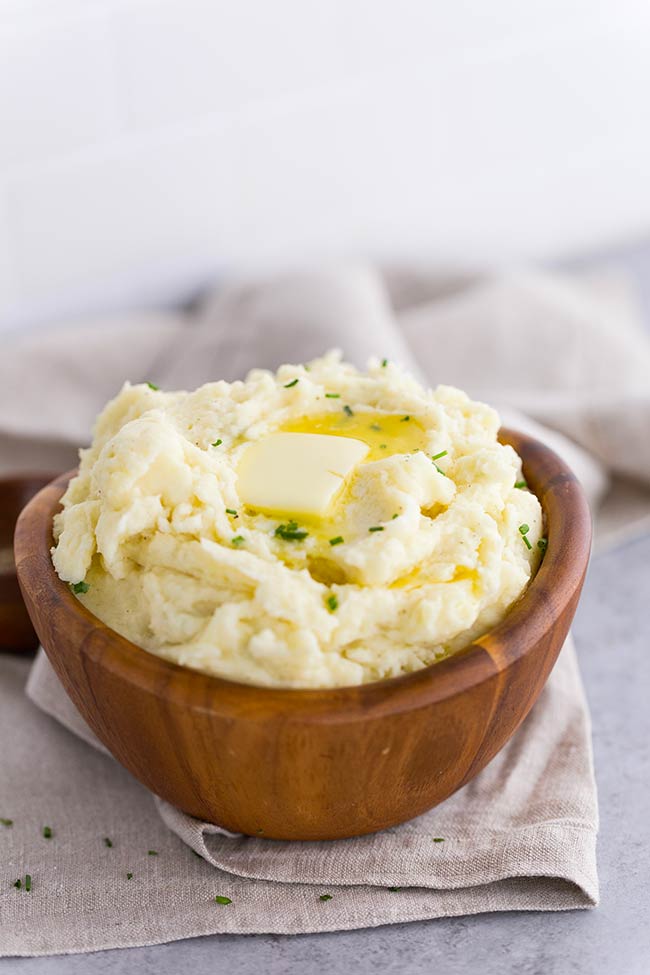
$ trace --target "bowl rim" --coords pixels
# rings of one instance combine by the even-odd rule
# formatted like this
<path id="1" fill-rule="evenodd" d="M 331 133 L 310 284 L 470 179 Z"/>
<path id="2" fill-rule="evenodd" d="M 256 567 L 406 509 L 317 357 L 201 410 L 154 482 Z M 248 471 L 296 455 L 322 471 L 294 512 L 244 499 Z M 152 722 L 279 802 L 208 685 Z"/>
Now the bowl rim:
<path id="1" fill-rule="evenodd" d="M 448 658 L 403 675 L 361 684 L 322 688 L 289 688 L 244 683 L 199 671 L 164 659 L 121 636 L 88 610 L 56 574 L 51 558 L 53 517 L 66 486 L 77 470 L 60 475 L 43 488 L 23 509 L 15 530 L 15 554 L 19 581 L 29 606 L 30 596 L 48 590 L 54 597 L 51 616 L 61 628 L 75 616 L 76 631 L 82 635 L 78 649 L 116 677 L 188 710 L 217 711 L 235 716 L 245 711 L 255 720 L 279 712 L 312 720 L 359 720 L 431 705 L 498 676 L 519 658 L 533 652 L 543 633 L 560 621 L 579 594 L 589 560 L 591 545 L 591 518 L 584 491 L 569 467 L 550 447 L 528 435 L 502 427 L 498 440 L 515 448 L 522 460 L 524 477 L 542 504 L 546 524 L 547 548 L 538 570 L 524 591 L 497 625 Z"/>

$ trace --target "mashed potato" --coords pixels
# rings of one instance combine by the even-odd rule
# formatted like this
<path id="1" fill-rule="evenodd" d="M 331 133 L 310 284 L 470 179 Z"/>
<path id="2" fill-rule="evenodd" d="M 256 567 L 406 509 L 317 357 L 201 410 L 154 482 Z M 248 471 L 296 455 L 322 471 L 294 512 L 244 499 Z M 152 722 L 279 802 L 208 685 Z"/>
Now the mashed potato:
<path id="1" fill-rule="evenodd" d="M 54 566 L 61 579 L 70 582 L 84 604 L 111 627 L 154 654 L 207 673 L 254 684 L 293 687 L 328 687 L 373 681 L 414 671 L 450 654 L 498 623 L 529 582 L 543 551 L 541 506 L 522 483 L 520 459 L 512 448 L 497 443 L 497 412 L 449 386 L 427 391 L 392 363 L 372 361 L 364 374 L 331 353 L 306 365 L 284 365 L 275 373 L 254 369 L 244 382 L 206 384 L 194 392 L 162 392 L 148 384 L 126 385 L 97 419 L 92 447 L 81 452 L 80 471 L 63 495 L 63 511 L 55 517 Z M 368 453 L 347 478 L 324 517 L 278 514 L 246 507 L 238 493 L 239 471 L 249 445 L 280 431 L 352 437 L 368 445 Z"/>

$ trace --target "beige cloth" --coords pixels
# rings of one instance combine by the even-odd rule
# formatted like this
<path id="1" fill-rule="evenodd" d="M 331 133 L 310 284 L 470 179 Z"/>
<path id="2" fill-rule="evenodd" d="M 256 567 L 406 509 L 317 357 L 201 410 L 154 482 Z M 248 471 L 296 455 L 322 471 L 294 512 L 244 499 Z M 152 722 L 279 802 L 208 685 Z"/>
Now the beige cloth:
<path id="1" fill-rule="evenodd" d="M 597 815 L 588 716 L 573 649 L 569 641 L 534 711 L 509 744 L 474 781 L 440 807 L 413 821 L 373 836 L 332 843 L 288 843 L 236 836 L 185 816 L 152 796 L 100 749 L 58 684 L 42 655 L 28 679 L 31 703 L 24 699 L 25 662 L 0 659 L 0 734 L 5 745 L 0 763 L 0 814 L 15 821 L 0 832 L 5 878 L 33 875 L 32 893 L 5 886 L 0 915 L 0 948 L 4 953 L 41 954 L 154 943 L 214 932 L 300 932 L 342 929 L 442 916 L 514 909 L 554 910 L 593 906 L 598 898 L 595 850 Z M 423 275 L 385 275 L 363 268 L 223 289 L 192 315 L 153 317 L 22 338 L 0 365 L 0 457 L 5 467 L 38 462 L 45 448 L 54 466 L 72 466 L 75 444 L 86 441 L 92 417 L 125 378 L 153 380 L 167 388 L 194 385 L 214 377 L 236 378 L 251 366 L 303 360 L 337 344 L 360 365 L 371 352 L 404 362 L 432 382 L 453 382 L 498 403 L 522 408 L 557 428 L 543 434 L 572 462 L 596 506 L 613 479 L 633 475 L 640 484 L 627 486 L 637 526 L 647 515 L 650 452 L 641 419 L 649 417 L 650 350 L 623 282 L 606 276 L 583 280 L 529 273 L 494 280 L 446 281 Z M 603 533 L 626 527 L 626 511 L 616 500 L 616 490 Z M 529 428 L 533 422 L 516 415 L 507 421 Z M 51 841 L 40 836 L 45 824 L 55 829 Z M 214 903 L 218 893 L 232 899 L 228 906 Z"/>

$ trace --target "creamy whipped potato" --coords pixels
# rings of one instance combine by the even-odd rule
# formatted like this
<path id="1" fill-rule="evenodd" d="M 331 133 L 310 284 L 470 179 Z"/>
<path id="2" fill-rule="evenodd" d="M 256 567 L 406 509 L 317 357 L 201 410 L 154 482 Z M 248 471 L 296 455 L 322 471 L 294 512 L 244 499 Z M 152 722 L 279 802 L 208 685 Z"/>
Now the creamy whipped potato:
<path id="1" fill-rule="evenodd" d="M 97 418 L 92 446 L 81 452 L 80 470 L 63 495 L 63 511 L 55 516 L 54 567 L 87 607 L 112 628 L 154 654 L 207 673 L 257 685 L 320 687 L 357 684 L 405 674 L 448 656 L 499 622 L 530 581 L 545 547 L 540 503 L 524 484 L 518 454 L 497 442 L 498 413 L 448 385 L 428 391 L 390 361 L 372 360 L 365 374 L 346 364 L 335 351 L 306 365 L 283 365 L 276 374 L 254 369 L 243 382 L 211 382 L 192 392 L 164 392 L 148 384 L 126 385 Z"/>

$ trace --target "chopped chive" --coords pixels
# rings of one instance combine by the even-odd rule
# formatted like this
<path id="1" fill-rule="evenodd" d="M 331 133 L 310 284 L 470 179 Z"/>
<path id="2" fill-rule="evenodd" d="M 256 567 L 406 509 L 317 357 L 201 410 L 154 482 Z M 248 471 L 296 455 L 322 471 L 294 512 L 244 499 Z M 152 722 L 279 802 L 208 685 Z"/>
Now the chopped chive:
<path id="1" fill-rule="evenodd" d="M 13 820 L 8 818 L 0 817 L 0 824 L 6 827 L 10 827 L 13 826 Z"/>
<path id="2" fill-rule="evenodd" d="M 211 443 L 211 446 L 216 447 L 220 446 L 223 442 L 223 440 L 221 439 L 217 439 L 216 441 Z"/>
<path id="3" fill-rule="evenodd" d="M 398 886 L 393 886 L 386 888 L 391 892 L 397 892 L 401 890 L 402 888 Z"/>
<path id="4" fill-rule="evenodd" d="M 234 537 L 233 537 L 231 541 L 232 545 L 236 547 L 240 546 L 240 545 L 244 544 L 245 540 L 245 539 L 242 535 L 238 535 Z"/>
<path id="5" fill-rule="evenodd" d="M 26 874 L 25 879 L 25 889 L 28 893 L 29 892 L 31 891 L 32 883 L 32 879 L 30 874 Z"/>
<path id="6" fill-rule="evenodd" d="M 126 878 L 129 880 L 133 878 L 133 873 L 131 872 L 127 872 L 126 874 Z"/>
<path id="7" fill-rule="evenodd" d="M 112 840 L 108 837 L 104 837 L 104 841 L 103 839 L 104 845 L 108 848 L 112 848 L 113 844 Z"/>
<path id="8" fill-rule="evenodd" d="M 76 594 L 84 594 L 88 592 L 90 587 L 85 581 L 81 581 L 77 583 L 71 584 L 71 590 Z"/>
<path id="9" fill-rule="evenodd" d="M 406 422 L 410 421 L 411 418 L 410 415 L 405 415 L 407 416 L 402 417 L 401 422 Z"/>
<path id="10" fill-rule="evenodd" d="M 238 512 L 234 509 L 226 508 L 225 510 L 227 514 L 231 515 L 234 517 L 238 517 Z"/>
<path id="11" fill-rule="evenodd" d="M 399 513 L 397 512 L 392 515 L 392 520 L 394 520 L 399 517 Z"/>
<path id="12" fill-rule="evenodd" d="M 446 477 L 447 477 L 446 473 L 436 464 L 434 463 L 435 469 L 436 467 L 437 472 Z"/>
<path id="13" fill-rule="evenodd" d="M 300 541 L 308 536 L 308 532 L 303 529 L 299 529 L 297 522 L 291 519 L 289 522 L 278 525 L 274 531 L 275 536 L 290 541 Z"/>
<path id="14" fill-rule="evenodd" d="M 160 387 L 157 385 L 149 381 L 146 382 L 147 386 L 154 391 L 159 391 Z"/>
<path id="15" fill-rule="evenodd" d="M 380 449 L 387 449 L 387 444 L 381 444 L 379 445 Z"/>
<path id="16" fill-rule="evenodd" d="M 345 539 L 341 536 L 337 536 L 329 540 L 329 544 L 332 546 L 335 546 L 343 543 Z"/>
<path id="17" fill-rule="evenodd" d="M 382 531 L 384 530 L 384 526 L 373 526 L 368 528 L 369 533 L 370 532 L 377 532 Z"/>
<path id="18" fill-rule="evenodd" d="M 543 555 L 547 551 L 548 541 L 546 537 L 542 537 L 538 540 L 537 545 L 538 549 L 540 549 Z"/>
<path id="19" fill-rule="evenodd" d="M 447 450 L 443 450 L 435 455 L 433 455 L 431 459 L 435 462 L 437 460 L 447 455 L 448 451 Z"/>
<path id="20" fill-rule="evenodd" d="M 528 487 L 526 480 L 519 480 L 514 483 L 514 488 L 517 489 L 527 489 Z"/>
<path id="21" fill-rule="evenodd" d="M 382 368 L 384 368 L 386 367 L 388 363 L 388 359 L 387 358 L 383 358 L 385 359 L 382 359 L 381 364 Z"/>
<path id="22" fill-rule="evenodd" d="M 521 524 L 518 529 L 528 549 L 532 549 L 532 545 L 527 537 L 527 533 L 531 530 L 527 524 Z"/>
<path id="23" fill-rule="evenodd" d="M 22 881 L 20 878 L 13 882 L 13 886 L 17 889 L 21 889 L 22 885 Z"/>
<path id="24" fill-rule="evenodd" d="M 148 851 L 148 855 L 151 856 L 157 856 L 159 851 L 151 849 L 149 850 Z"/>
<path id="25" fill-rule="evenodd" d="M 332 895 L 330 894 L 323 894 L 319 896 L 319 900 L 324 902 L 328 901 L 332 899 Z"/>
<path id="26" fill-rule="evenodd" d="M 350 417 L 354 415 L 353 411 L 349 405 L 345 404 L 343 407 L 343 411 L 346 415 Z"/>
<path id="27" fill-rule="evenodd" d="M 215 902 L 222 905 L 228 905 L 232 903 L 232 901 L 229 897 L 222 895 L 216 895 L 214 899 Z"/>
<path id="28" fill-rule="evenodd" d="M 42 834 L 44 838 L 49 839 L 53 838 L 53 831 L 51 827 L 49 826 L 44 826 L 42 830 Z"/>
<path id="29" fill-rule="evenodd" d="M 434 837 L 433 840 L 434 843 L 441 843 L 445 841 L 444 838 L 438 837 Z"/>
<path id="30" fill-rule="evenodd" d="M 325 394 L 326 398 L 340 398 L 340 394 L 332 393 L 327 393 Z"/>
<path id="31" fill-rule="evenodd" d="M 326 604 L 330 612 L 334 612 L 338 607 L 338 599 L 335 594 L 331 594 L 326 600 Z"/>
<path id="32" fill-rule="evenodd" d="M 284 388 L 291 388 L 298 384 L 299 380 L 299 378 L 295 378 L 295 379 L 291 381 L 286 384 L 284 384 Z"/>

